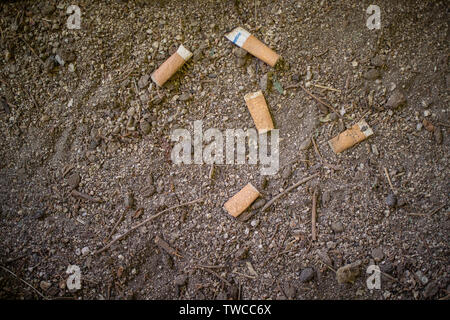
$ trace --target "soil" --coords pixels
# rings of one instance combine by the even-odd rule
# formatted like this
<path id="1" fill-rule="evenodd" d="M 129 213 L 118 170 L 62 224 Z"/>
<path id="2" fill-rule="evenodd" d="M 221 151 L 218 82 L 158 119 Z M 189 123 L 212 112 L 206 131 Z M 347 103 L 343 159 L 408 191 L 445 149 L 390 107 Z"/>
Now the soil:
<path id="1" fill-rule="evenodd" d="M 449 7 L 446 1 L 376 1 L 381 10 L 381 29 L 366 28 L 368 1 L 139 1 L 75 1 L 81 12 L 81 29 L 67 29 L 67 10 L 74 1 L 11 1 L 0 5 L 1 84 L 0 139 L 0 298 L 7 299 L 219 299 L 430 299 L 449 298 L 449 140 Z M 276 175 L 261 177 L 259 165 L 215 165 L 212 177 L 210 164 L 174 165 L 171 160 L 171 133 L 178 127 L 192 131 L 194 120 L 203 120 L 203 129 L 255 128 L 243 98 L 246 93 L 256 91 L 267 79 L 272 85 L 263 92 L 280 135 L 280 169 Z M 251 181 L 266 202 L 299 180 L 315 173 L 319 175 L 280 198 L 262 212 L 263 201 L 256 202 L 242 217 L 235 219 L 223 209 L 223 203 Z M 249 54 L 244 55 L 223 35 L 237 26 L 242 26 L 284 58 L 274 69 Z M 148 76 L 182 44 L 195 54 L 162 88 L 157 88 Z M 354 124 L 364 118 L 375 134 L 340 154 L 334 154 L 327 141 Z M 203 201 L 169 210 L 121 238 L 106 250 L 97 253 L 105 244 L 158 212 L 199 198 Z M 381 289 L 368 289 L 366 269 L 375 264 L 382 270 Z M 81 290 L 67 287 L 69 265 L 80 266 Z M 312 241 L 311 226 L 312 196 L 318 189 L 316 240 Z M 336 273 L 351 269 L 349 282 L 337 281 Z M 339 112 L 339 116 L 306 93 L 298 84 Z"/>

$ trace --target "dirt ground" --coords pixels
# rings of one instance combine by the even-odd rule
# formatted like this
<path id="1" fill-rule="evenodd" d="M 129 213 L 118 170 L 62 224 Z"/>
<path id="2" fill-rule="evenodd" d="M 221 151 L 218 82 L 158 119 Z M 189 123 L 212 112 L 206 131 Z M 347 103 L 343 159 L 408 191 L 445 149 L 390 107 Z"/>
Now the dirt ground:
<path id="1" fill-rule="evenodd" d="M 446 1 L 239 1 L 13 1 L 0 4 L 0 98 L 0 267 L 0 299 L 445 299 L 449 297 L 449 140 L 449 7 Z M 203 128 L 255 128 L 243 98 L 245 94 L 262 88 L 276 126 L 280 131 L 280 169 L 276 175 L 262 177 L 259 165 L 215 165 L 212 177 L 210 164 L 174 165 L 171 160 L 171 134 L 176 127 L 192 130 L 194 120 L 203 120 Z M 283 57 L 283 62 L 273 68 L 239 49 L 223 36 L 226 32 L 241 25 Z M 182 44 L 194 53 L 192 59 L 160 89 L 147 77 Z M 341 154 L 334 154 L 327 141 L 355 123 L 364 118 L 375 134 Z M 233 218 L 223 208 L 224 203 L 250 181 L 262 195 L 240 218 Z M 381 8 L 381 29 L 368 30 L 366 8 L 373 3 Z M 132 231 L 102 252 L 97 252 L 109 242 L 160 211 L 199 199 L 196 203 L 168 210 Z M 67 29 L 68 7 L 75 3 L 81 10 L 81 29 Z M 287 193 L 262 212 L 262 205 L 296 182 L 317 172 L 318 176 Z M 81 290 L 67 288 L 69 264 L 81 268 Z M 377 265 L 381 271 L 381 289 L 367 288 L 368 266 Z M 359 264 L 346 283 L 337 282 L 337 270 L 349 264 Z M 317 240 L 312 240 L 311 214 L 314 191 L 317 195 Z M 339 116 L 306 93 L 299 85 L 338 111 Z"/>

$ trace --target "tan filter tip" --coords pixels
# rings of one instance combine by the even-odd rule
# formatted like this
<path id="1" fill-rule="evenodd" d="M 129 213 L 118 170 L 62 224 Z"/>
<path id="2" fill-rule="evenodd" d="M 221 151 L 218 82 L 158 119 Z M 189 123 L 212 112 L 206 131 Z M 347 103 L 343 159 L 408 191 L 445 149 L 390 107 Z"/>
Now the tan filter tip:
<path id="1" fill-rule="evenodd" d="M 260 195 L 257 189 L 250 183 L 249 183 L 231 198 L 224 204 L 224 208 L 228 213 L 234 217 L 237 217 L 249 207 Z"/>
<path id="2" fill-rule="evenodd" d="M 361 120 L 361 121 L 352 126 L 351 128 L 341 133 L 337 136 L 328 141 L 331 147 L 335 153 L 339 153 L 346 150 L 351 147 L 364 140 L 373 134 L 372 129 L 368 125 L 365 120 Z"/>
<path id="3" fill-rule="evenodd" d="M 245 94 L 244 99 L 257 129 L 260 134 L 274 129 L 272 118 L 262 91 L 261 90 L 256 92 Z"/>

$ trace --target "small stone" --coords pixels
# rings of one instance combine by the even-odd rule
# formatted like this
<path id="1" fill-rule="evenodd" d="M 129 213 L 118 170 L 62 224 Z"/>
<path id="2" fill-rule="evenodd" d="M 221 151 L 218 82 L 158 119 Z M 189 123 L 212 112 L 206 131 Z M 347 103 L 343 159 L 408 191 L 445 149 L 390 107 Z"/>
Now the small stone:
<path id="1" fill-rule="evenodd" d="M 250 225 L 253 227 L 254 227 L 258 226 L 259 222 L 258 220 L 255 220 L 251 221 Z"/>
<path id="2" fill-rule="evenodd" d="M 294 82 L 298 83 L 300 81 L 301 77 L 299 74 L 294 74 L 293 76 L 292 74 L 291 80 Z"/>
<path id="3" fill-rule="evenodd" d="M 431 298 L 437 294 L 439 289 L 439 288 L 438 284 L 434 281 L 432 281 L 425 287 L 424 292 L 423 294 L 425 298 Z"/>
<path id="4" fill-rule="evenodd" d="M 83 256 L 87 255 L 90 251 L 89 247 L 84 247 L 81 249 L 81 253 Z"/>
<path id="5" fill-rule="evenodd" d="M 148 186 L 145 190 L 144 197 L 150 197 L 156 193 L 156 188 L 152 185 Z"/>
<path id="6" fill-rule="evenodd" d="M 371 59 L 371 63 L 373 66 L 380 67 L 384 66 L 386 61 L 386 56 L 384 55 L 377 55 Z"/>
<path id="7" fill-rule="evenodd" d="M 256 210 L 261 208 L 266 204 L 266 200 L 262 198 L 261 198 L 257 200 L 252 204 L 251 208 L 252 210 Z"/>
<path id="8" fill-rule="evenodd" d="M 51 283 L 46 281 L 41 281 L 40 284 L 40 288 L 45 291 L 49 289 L 51 285 Z"/>
<path id="9" fill-rule="evenodd" d="M 188 276 L 184 274 L 180 274 L 182 275 L 179 275 L 175 278 L 174 283 L 177 286 L 182 286 L 186 284 L 188 277 Z"/>
<path id="10" fill-rule="evenodd" d="M 359 275 L 360 273 L 360 266 L 361 262 L 357 260 L 357 262 L 350 264 L 344 266 L 339 268 L 336 273 L 336 276 L 338 283 L 342 284 L 343 283 L 354 283 L 354 282 Z"/>
<path id="11" fill-rule="evenodd" d="M 143 118 L 140 122 L 140 127 L 141 131 L 145 134 L 149 134 L 149 133 L 151 129 L 151 125 L 144 119 Z"/>
<path id="12" fill-rule="evenodd" d="M 33 217 L 34 217 L 34 219 L 38 220 L 42 220 L 45 216 L 45 210 L 41 209 L 38 209 L 35 213 Z"/>
<path id="13" fill-rule="evenodd" d="M 265 73 L 261 78 L 260 83 L 260 89 L 264 92 L 269 92 L 270 90 L 270 83 L 271 85 L 269 73 Z"/>
<path id="14" fill-rule="evenodd" d="M 193 97 L 188 93 L 184 93 L 179 96 L 179 100 L 185 102 L 183 101 L 187 101 L 191 99 Z"/>
<path id="15" fill-rule="evenodd" d="M 242 247 L 236 252 L 235 257 L 235 259 L 238 260 L 242 260 L 247 258 L 248 256 L 249 248 L 247 247 Z"/>
<path id="16" fill-rule="evenodd" d="M 329 266 L 332 266 L 332 261 L 328 254 L 324 251 L 320 251 L 318 255 L 319 255 L 319 257 L 323 263 Z"/>
<path id="17" fill-rule="evenodd" d="M 299 150 L 303 151 L 309 149 L 311 147 L 312 143 L 311 139 L 309 138 L 305 139 L 301 144 L 300 143 Z"/>
<path id="18" fill-rule="evenodd" d="M 299 277 L 300 282 L 304 283 L 310 281 L 314 276 L 314 269 L 312 268 L 306 268 L 302 270 Z"/>
<path id="19" fill-rule="evenodd" d="M 429 110 L 425 110 L 424 113 L 424 117 L 427 117 L 431 115 L 431 112 Z"/>
<path id="20" fill-rule="evenodd" d="M 386 198 L 386 204 L 389 206 L 387 207 L 394 208 L 396 206 L 397 202 L 397 198 L 395 194 L 391 192 L 391 194 L 390 192 Z"/>
<path id="21" fill-rule="evenodd" d="M 335 222 L 334 221 L 331 225 L 331 229 L 336 233 L 340 233 L 344 231 L 344 227 L 342 223 L 339 221 Z"/>
<path id="22" fill-rule="evenodd" d="M 432 132 L 434 132 L 435 128 L 435 127 L 431 122 L 426 119 L 423 120 L 423 125 L 427 131 Z"/>
<path id="23" fill-rule="evenodd" d="M 148 85 L 150 76 L 146 74 L 146 75 L 141 76 L 141 77 L 138 81 L 138 85 L 139 89 L 143 89 L 144 88 Z"/>
<path id="24" fill-rule="evenodd" d="M 125 198 L 124 204 L 126 208 L 132 208 L 134 206 L 134 202 L 135 202 L 133 194 L 130 192 L 128 192 Z"/>
<path id="25" fill-rule="evenodd" d="M 436 129 L 434 131 L 434 138 L 436 143 L 438 144 L 442 144 L 443 140 L 443 137 L 442 132 L 440 128 L 436 127 Z"/>
<path id="26" fill-rule="evenodd" d="M 281 175 L 283 179 L 288 180 L 292 173 L 291 167 L 290 166 L 286 166 L 283 170 Z"/>
<path id="27" fill-rule="evenodd" d="M 391 95 L 387 102 L 385 106 L 388 108 L 393 109 L 395 109 L 401 106 L 405 103 L 406 103 L 406 98 L 402 91 L 400 90 L 395 90 Z"/>
<path id="28" fill-rule="evenodd" d="M 371 254 L 375 261 L 378 262 L 382 261 L 384 257 L 384 254 L 382 249 L 380 248 L 377 248 L 373 249 Z"/>
<path id="29" fill-rule="evenodd" d="M 76 189 L 79 185 L 81 181 L 81 178 L 79 174 L 77 173 L 73 173 L 68 179 L 68 184 L 71 190 Z"/>
<path id="30" fill-rule="evenodd" d="M 328 241 L 326 244 L 326 245 L 328 249 L 335 249 L 336 247 L 336 243 L 332 241 Z"/>
<path id="31" fill-rule="evenodd" d="M 380 269 L 380 271 L 385 273 L 388 274 L 393 273 L 391 272 L 395 269 L 394 268 L 391 262 L 387 261 L 388 262 L 385 262 L 379 265 Z"/>
<path id="32" fill-rule="evenodd" d="M 305 80 L 306 81 L 308 82 L 309 81 L 312 79 L 312 75 L 311 68 L 310 66 L 307 66 L 307 70 Z"/>
<path id="33" fill-rule="evenodd" d="M 42 7 L 41 12 L 44 16 L 47 16 L 53 13 L 56 9 L 56 7 L 52 4 L 48 4 L 48 3 L 46 4 Z"/>
<path id="34" fill-rule="evenodd" d="M 234 55 L 238 58 L 245 58 L 247 55 L 247 51 L 239 47 L 237 47 L 233 49 Z"/>
<path id="35" fill-rule="evenodd" d="M 374 80 L 379 78 L 380 76 L 380 74 L 378 70 L 374 69 L 369 69 L 363 76 L 364 78 L 368 80 Z"/>
<path id="36" fill-rule="evenodd" d="M 297 289 L 296 291 L 296 287 L 290 284 L 286 284 L 284 288 L 284 293 L 286 294 L 286 298 L 291 299 L 295 298 Z"/>
<path id="37" fill-rule="evenodd" d="M 134 107 L 130 107 L 127 111 L 127 115 L 130 117 L 133 117 L 135 114 L 135 109 Z"/>
<path id="38" fill-rule="evenodd" d="M 428 279 L 419 269 L 416 273 L 416 275 L 422 283 L 424 285 L 426 285 L 428 283 Z"/>
<path id="39" fill-rule="evenodd" d="M 244 67 L 246 63 L 247 59 L 245 58 L 237 58 L 237 63 L 238 67 Z"/>
<path id="40" fill-rule="evenodd" d="M 326 204 L 330 202 L 331 198 L 331 193 L 328 191 L 324 191 L 322 196 L 322 200 L 323 204 Z"/>

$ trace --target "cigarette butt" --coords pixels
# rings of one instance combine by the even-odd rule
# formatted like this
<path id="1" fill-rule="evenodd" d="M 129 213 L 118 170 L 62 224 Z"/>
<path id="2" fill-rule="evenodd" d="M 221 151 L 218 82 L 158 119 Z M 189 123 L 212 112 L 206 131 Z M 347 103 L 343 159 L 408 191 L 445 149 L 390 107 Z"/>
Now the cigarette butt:
<path id="1" fill-rule="evenodd" d="M 151 76 L 151 78 L 157 85 L 161 87 L 166 81 L 182 67 L 187 60 L 189 60 L 192 55 L 193 54 L 182 45 L 181 44 L 177 51 L 173 54 L 156 70 L 155 70 Z"/>
<path id="2" fill-rule="evenodd" d="M 273 67 L 274 67 L 280 56 L 258 39 L 242 28 L 238 27 L 233 30 L 225 36 L 228 39 L 251 54 Z"/>
<path id="3" fill-rule="evenodd" d="M 237 217 L 251 205 L 255 199 L 261 195 L 256 188 L 250 183 L 249 183 L 225 203 L 224 206 L 225 210 L 234 217 Z"/>
<path id="4" fill-rule="evenodd" d="M 252 117 L 259 134 L 272 130 L 274 127 L 271 115 L 268 108 L 266 101 L 263 94 L 261 90 L 256 92 L 245 94 L 244 98 L 250 113 Z"/>
<path id="5" fill-rule="evenodd" d="M 352 126 L 351 128 L 341 133 L 337 136 L 328 141 L 331 147 L 335 153 L 339 153 L 351 147 L 364 140 L 373 134 L 372 129 L 368 125 L 365 120 L 361 120 L 361 121 Z"/>

